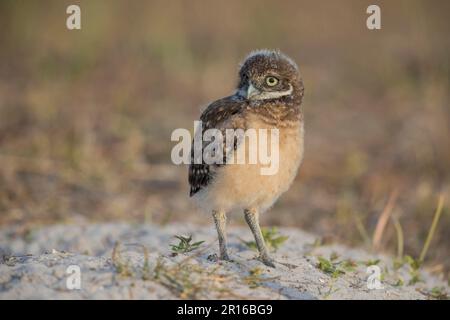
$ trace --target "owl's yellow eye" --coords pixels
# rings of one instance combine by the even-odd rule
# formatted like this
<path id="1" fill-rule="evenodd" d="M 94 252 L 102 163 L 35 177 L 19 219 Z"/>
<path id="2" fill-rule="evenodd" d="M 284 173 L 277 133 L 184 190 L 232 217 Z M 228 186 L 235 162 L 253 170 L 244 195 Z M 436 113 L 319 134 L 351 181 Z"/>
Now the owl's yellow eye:
<path id="1" fill-rule="evenodd" d="M 278 84 L 279 80 L 275 77 L 271 76 L 267 76 L 269 77 L 266 77 L 265 81 L 268 86 L 272 87 Z"/>

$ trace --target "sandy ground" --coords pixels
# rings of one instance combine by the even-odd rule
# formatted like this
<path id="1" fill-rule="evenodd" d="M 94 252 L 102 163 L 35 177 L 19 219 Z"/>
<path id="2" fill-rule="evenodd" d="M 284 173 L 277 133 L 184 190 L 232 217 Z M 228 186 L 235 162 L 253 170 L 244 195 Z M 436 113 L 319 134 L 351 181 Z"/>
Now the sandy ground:
<path id="1" fill-rule="evenodd" d="M 229 229 L 229 243 L 232 262 L 216 262 L 213 255 L 217 249 L 215 230 L 211 227 L 177 224 L 164 226 L 119 224 L 87 224 L 83 225 L 58 225 L 40 228 L 24 235 L 12 228 L 0 230 L 0 299 L 177 299 L 181 298 L 204 299 L 215 298 L 250 299 L 429 299 L 432 288 L 441 287 L 448 291 L 445 282 L 420 270 L 420 281 L 409 285 L 412 275 L 407 264 L 395 270 L 392 258 L 372 255 L 366 252 L 335 245 L 319 245 L 315 236 L 295 229 L 279 229 L 280 233 L 290 237 L 273 255 L 276 261 L 276 269 L 267 267 L 255 259 L 256 253 L 243 242 L 252 240 L 248 229 L 235 227 Z M 169 245 L 178 243 L 173 235 L 187 235 L 193 234 L 193 241 L 205 241 L 199 248 L 189 253 L 173 255 Z M 372 262 L 380 269 L 381 289 L 369 289 L 367 267 Z M 68 273 L 68 266 L 78 266 L 80 271 L 80 289 L 69 289 L 77 274 Z M 319 266 L 319 256 L 331 261 L 331 271 Z"/>

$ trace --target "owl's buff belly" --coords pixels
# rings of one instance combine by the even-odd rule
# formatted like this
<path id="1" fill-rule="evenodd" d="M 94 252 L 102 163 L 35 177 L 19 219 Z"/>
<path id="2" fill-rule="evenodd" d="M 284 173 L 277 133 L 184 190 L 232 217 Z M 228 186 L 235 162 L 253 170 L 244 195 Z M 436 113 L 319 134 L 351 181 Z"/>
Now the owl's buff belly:
<path id="1" fill-rule="evenodd" d="M 283 193 L 288 190 L 296 175 L 302 160 L 304 147 L 303 138 L 303 124 L 299 122 L 297 125 L 286 128 L 279 128 L 279 160 L 278 169 L 276 173 L 272 175 L 261 175 L 261 169 L 269 166 L 261 163 L 251 164 L 228 164 L 218 168 L 214 173 L 214 180 L 209 186 L 195 195 L 194 198 L 203 209 L 208 212 L 212 210 L 222 210 L 226 212 L 239 209 L 248 209 L 253 208 L 263 211 L 269 208 L 278 198 Z M 269 129 L 266 124 L 257 121 L 249 123 L 249 127 L 256 129 L 262 128 Z M 246 150 L 249 150 L 248 144 Z"/>

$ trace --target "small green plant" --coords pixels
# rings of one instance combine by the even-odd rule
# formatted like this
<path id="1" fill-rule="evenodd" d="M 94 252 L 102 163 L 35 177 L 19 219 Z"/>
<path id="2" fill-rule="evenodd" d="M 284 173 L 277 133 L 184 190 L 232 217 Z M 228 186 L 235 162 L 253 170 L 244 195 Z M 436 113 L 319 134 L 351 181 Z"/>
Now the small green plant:
<path id="1" fill-rule="evenodd" d="M 209 298 L 212 292 L 213 292 L 225 297 L 234 295 L 233 293 L 222 285 L 230 281 L 229 276 L 218 273 L 219 267 L 209 270 L 205 270 L 205 268 L 196 264 L 188 263 L 193 258 L 190 256 L 175 264 L 166 263 L 161 255 L 157 260 L 153 270 L 152 279 L 165 287 L 179 298 L 184 299 L 204 299 Z"/>
<path id="2" fill-rule="evenodd" d="M 144 262 L 142 270 L 142 280 L 146 281 L 150 279 L 152 277 L 150 276 L 151 270 L 150 272 L 149 257 L 148 250 L 145 246 L 143 249 L 144 253 Z"/>
<path id="3" fill-rule="evenodd" d="M 398 270 L 402 267 L 404 266 L 405 262 L 403 256 L 402 258 L 398 258 L 394 259 L 393 264 L 393 268 L 394 270 Z"/>
<path id="4" fill-rule="evenodd" d="M 331 296 L 333 294 L 340 290 L 339 288 L 334 288 L 334 280 L 330 285 L 328 291 L 321 297 L 324 299 L 329 299 Z"/>
<path id="5" fill-rule="evenodd" d="M 423 282 L 422 281 L 419 271 L 418 273 L 418 270 L 411 270 L 410 273 L 411 278 L 410 279 L 408 283 L 409 285 L 413 285 L 419 282 Z"/>
<path id="6" fill-rule="evenodd" d="M 409 268 L 410 279 L 408 282 L 409 285 L 413 285 L 419 282 L 423 281 L 420 274 L 420 269 L 423 264 L 431 242 L 435 233 L 439 220 L 441 214 L 443 210 L 444 202 L 444 197 L 440 195 L 438 203 L 433 219 L 432 223 L 425 242 L 420 255 L 417 259 L 412 257 L 408 255 L 403 256 L 403 235 L 400 233 L 398 256 L 394 261 L 393 266 L 394 270 L 398 270 L 406 264 Z M 402 282 L 403 285 L 403 279 Z"/>
<path id="7" fill-rule="evenodd" d="M 443 300 L 449 300 L 449 296 L 445 288 L 443 287 L 435 287 L 430 290 L 420 290 L 421 293 L 428 297 L 432 299 Z"/>
<path id="8" fill-rule="evenodd" d="M 413 285 L 417 283 L 422 281 L 419 270 L 421 266 L 421 261 L 412 257 L 408 255 L 404 257 L 404 263 L 406 263 L 409 267 L 409 274 L 411 278 L 410 279 L 408 283 L 409 285 Z"/>
<path id="9" fill-rule="evenodd" d="M 305 255 L 311 255 L 312 251 L 315 249 L 320 247 L 324 245 L 323 240 L 323 239 L 319 237 L 320 238 L 315 238 L 315 240 L 311 243 L 307 243 L 305 246 L 306 249 L 307 247 L 307 253 L 306 251 Z"/>
<path id="10" fill-rule="evenodd" d="M 275 226 L 271 228 L 262 228 L 262 234 L 266 244 L 269 249 L 275 251 L 290 237 L 286 236 L 280 235 L 278 230 Z M 242 240 L 246 246 L 254 250 L 258 249 L 257 248 L 255 241 L 244 241 Z"/>
<path id="11" fill-rule="evenodd" d="M 165 267 L 165 265 L 162 256 L 159 256 L 156 262 L 156 264 L 153 270 L 153 279 L 157 280 L 160 279 L 162 274 Z"/>
<path id="12" fill-rule="evenodd" d="M 263 277 L 263 271 L 260 267 L 256 267 L 250 270 L 249 271 L 249 275 L 243 278 L 244 282 L 251 288 L 256 288 L 262 285 L 263 282 L 271 281 L 280 278 L 278 277 Z"/>
<path id="13" fill-rule="evenodd" d="M 335 263 L 323 257 L 318 257 L 318 262 L 316 265 L 316 267 L 325 273 L 330 275 L 332 278 L 336 278 L 341 275 L 346 273 L 345 272 L 341 267 L 340 265 L 340 261 Z"/>
<path id="14" fill-rule="evenodd" d="M 182 253 L 187 253 L 192 251 L 198 249 L 201 244 L 205 242 L 204 241 L 200 241 L 191 243 L 192 239 L 192 234 L 191 236 L 187 237 L 176 235 L 175 238 L 179 239 L 179 243 L 175 245 L 171 244 L 170 246 L 172 251 L 172 254 L 175 255 Z"/>
<path id="15" fill-rule="evenodd" d="M 257 267 L 255 267 L 249 271 L 249 275 L 248 276 L 244 278 L 245 282 L 249 285 L 250 288 L 256 288 L 260 286 L 262 281 L 261 282 L 262 269 Z"/>
<path id="16" fill-rule="evenodd" d="M 345 259 L 347 260 L 343 260 L 341 263 L 342 268 L 346 271 L 351 272 L 355 271 L 355 269 L 357 266 L 358 265 L 354 260 L 350 259 Z"/>
<path id="17" fill-rule="evenodd" d="M 380 259 L 370 259 L 366 261 L 365 264 L 367 266 L 378 265 L 380 261 Z"/>
<path id="18" fill-rule="evenodd" d="M 394 285 L 394 286 L 399 287 L 403 286 L 404 285 L 404 281 L 402 277 L 398 277 L 397 281 Z"/>
<path id="19" fill-rule="evenodd" d="M 337 254 L 337 253 L 333 251 L 330 256 L 330 260 L 333 261 L 337 260 L 339 258 L 339 254 Z"/>
<path id="20" fill-rule="evenodd" d="M 128 263 L 123 261 L 123 260 L 120 253 L 120 246 L 119 242 L 116 242 L 113 249 L 112 253 L 112 257 L 111 260 L 116 272 L 121 276 L 124 277 L 130 277 L 134 274 L 133 273 Z"/>
<path id="21" fill-rule="evenodd" d="M 314 248 L 317 248 L 322 246 L 323 244 L 323 239 L 321 238 L 316 238 L 312 244 L 310 245 Z"/>
<path id="22" fill-rule="evenodd" d="M 398 270 L 402 267 L 406 265 L 408 266 L 409 270 L 410 279 L 408 282 L 409 285 L 413 285 L 417 283 L 422 281 L 420 274 L 421 261 L 419 259 L 415 259 L 408 255 L 406 255 L 401 258 L 398 258 L 394 260 L 393 265 L 394 270 Z M 403 279 L 401 279 L 401 283 L 403 286 Z"/>
<path id="23" fill-rule="evenodd" d="M 420 260 L 414 258 L 408 255 L 407 254 L 404 258 L 404 262 L 409 265 L 410 269 L 413 270 L 417 270 L 421 267 L 421 263 Z"/>

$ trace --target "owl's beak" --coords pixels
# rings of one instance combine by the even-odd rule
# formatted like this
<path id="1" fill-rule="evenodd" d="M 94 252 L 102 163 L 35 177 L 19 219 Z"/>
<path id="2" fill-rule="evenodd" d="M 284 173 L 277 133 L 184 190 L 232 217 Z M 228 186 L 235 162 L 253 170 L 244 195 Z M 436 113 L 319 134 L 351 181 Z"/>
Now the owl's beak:
<path id="1" fill-rule="evenodd" d="M 249 99 L 249 100 L 258 95 L 261 93 L 258 89 L 254 87 L 252 83 L 250 83 L 247 90 L 247 99 Z"/>

